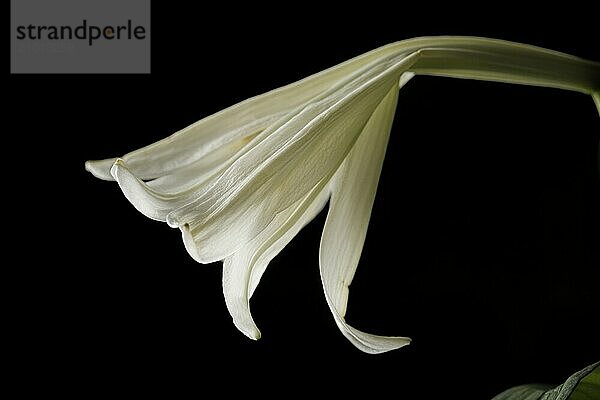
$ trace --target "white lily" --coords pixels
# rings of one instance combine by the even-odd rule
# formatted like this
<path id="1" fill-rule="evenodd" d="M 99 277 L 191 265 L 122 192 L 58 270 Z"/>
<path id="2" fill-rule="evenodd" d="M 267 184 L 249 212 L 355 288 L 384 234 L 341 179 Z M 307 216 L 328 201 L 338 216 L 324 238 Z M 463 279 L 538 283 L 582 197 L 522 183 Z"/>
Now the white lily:
<path id="1" fill-rule="evenodd" d="M 416 74 L 478 79 L 563 88 L 592 95 L 600 112 L 600 64 L 541 48 L 491 39 L 467 37 L 433 37 L 407 40 L 387 45 L 300 81 L 242 102 L 199 121 L 167 138 L 118 158 L 86 162 L 86 169 L 101 179 L 116 180 L 129 201 L 144 215 L 181 229 L 186 249 L 197 262 L 206 263 L 223 260 L 223 288 L 227 306 L 237 328 L 251 338 L 261 337 L 250 313 L 249 301 L 268 264 L 330 200 L 329 210 L 321 241 L 320 268 L 325 297 L 340 330 L 358 348 L 369 353 L 379 353 L 402 347 L 410 342 L 410 338 L 380 336 L 364 333 L 348 325 L 344 318 L 350 285 L 360 258 L 396 106 L 398 90 Z"/>

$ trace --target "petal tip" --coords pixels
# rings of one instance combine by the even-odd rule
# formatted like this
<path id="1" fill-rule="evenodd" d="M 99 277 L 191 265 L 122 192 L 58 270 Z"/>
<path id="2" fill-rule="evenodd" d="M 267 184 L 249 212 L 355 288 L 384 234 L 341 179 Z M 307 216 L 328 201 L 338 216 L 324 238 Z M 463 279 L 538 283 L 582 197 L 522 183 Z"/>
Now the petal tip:
<path id="1" fill-rule="evenodd" d="M 246 336 L 255 341 L 258 341 L 261 337 L 261 332 L 257 329 L 259 328 L 254 327 L 254 328 L 245 332 L 243 332 Z"/>
<path id="2" fill-rule="evenodd" d="M 233 316 L 233 320 L 234 324 L 238 330 L 251 340 L 258 341 L 262 336 L 260 331 L 254 322 L 249 313 L 247 316 L 249 318 L 242 318 L 238 315 Z"/>
<path id="3" fill-rule="evenodd" d="M 111 159 L 99 160 L 89 160 L 85 162 L 85 170 L 91 173 L 95 177 L 100 179 L 110 181 L 115 180 L 111 174 L 112 165 L 113 166 L 117 159 L 112 157 Z"/>

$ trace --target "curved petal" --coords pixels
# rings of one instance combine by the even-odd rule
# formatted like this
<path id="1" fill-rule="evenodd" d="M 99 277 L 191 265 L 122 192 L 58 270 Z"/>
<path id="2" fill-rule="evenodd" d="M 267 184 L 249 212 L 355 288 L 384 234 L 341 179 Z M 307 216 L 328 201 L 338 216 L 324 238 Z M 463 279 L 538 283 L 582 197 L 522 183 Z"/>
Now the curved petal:
<path id="1" fill-rule="evenodd" d="M 167 216 L 171 214 L 169 225 L 182 228 L 186 242 L 186 248 L 190 249 L 189 239 L 193 234 L 193 225 L 188 221 L 176 221 L 176 215 L 183 213 L 191 207 L 182 207 L 191 203 L 202 205 L 193 209 L 194 216 L 198 219 L 207 218 L 210 214 L 210 207 L 215 207 L 213 198 L 224 192 L 225 200 L 231 197 L 227 190 L 236 188 L 243 179 L 243 175 L 253 172 L 252 162 L 258 163 L 267 160 L 288 143 L 294 140 L 294 135 L 313 120 L 320 117 L 324 112 L 328 112 L 343 95 L 358 88 L 389 69 L 390 61 L 370 70 L 341 86 L 332 88 L 321 95 L 313 99 L 314 104 L 284 115 L 261 132 L 252 135 L 224 145 L 191 164 L 146 183 L 134 173 L 132 166 L 123 159 L 116 159 L 111 169 L 111 174 L 118 183 L 127 199 L 133 204 L 136 209 L 151 219 L 165 221 Z M 201 258 L 201 252 L 193 250 L 190 254 Z M 259 231 L 265 227 L 259 226 Z"/>
<path id="2" fill-rule="evenodd" d="M 333 182 L 331 200 L 321 242 L 320 257 L 321 277 L 327 301 L 337 324 L 342 333 L 358 348 L 369 353 L 380 353 L 401 347 L 410 343 L 410 339 L 403 337 L 389 337 L 373 335 L 362 332 L 348 325 L 344 319 L 347 303 L 349 286 L 356 270 L 366 235 L 372 207 L 397 102 L 398 88 L 394 87 L 388 93 L 371 117 L 341 169 L 337 172 Z M 405 75 L 402 84 L 409 79 L 411 75 Z"/>
<path id="3" fill-rule="evenodd" d="M 137 210 L 149 218 L 160 221 L 165 221 L 166 215 L 174 209 L 185 204 L 187 196 L 164 194 L 159 193 L 155 191 L 147 184 L 133 174 L 122 159 L 116 159 L 110 171 L 115 181 L 116 180 L 124 195 Z"/>
<path id="4" fill-rule="evenodd" d="M 247 153 L 232 164 L 210 189 L 190 203 L 171 212 L 167 217 L 167 222 L 172 226 L 188 226 L 197 248 L 196 254 L 202 262 L 211 262 L 223 259 L 254 238 L 270 223 L 274 216 L 304 196 L 320 181 L 332 177 L 348 154 L 371 115 L 392 86 L 396 84 L 400 76 L 417 59 L 416 55 L 394 60 L 378 69 L 374 68 L 369 74 L 370 79 L 357 81 L 345 89 L 307 107 L 279 129 L 263 139 L 253 151 Z"/>
<path id="5" fill-rule="evenodd" d="M 120 158 L 115 159 L 110 171 L 111 176 L 117 181 L 125 196 L 138 211 L 152 219 L 165 222 L 168 214 L 198 198 L 212 188 L 217 180 L 233 162 L 252 148 L 250 143 L 259 136 L 269 135 L 269 131 L 275 130 L 290 119 L 291 115 L 286 115 L 261 132 L 243 138 L 214 150 L 195 162 L 148 182 L 144 182 L 141 178 L 134 174 L 130 165 Z"/>
<path id="6" fill-rule="evenodd" d="M 131 172 L 130 167 L 124 160 L 119 158 L 114 161 L 110 171 L 111 175 L 118 183 L 123 193 L 136 209 L 149 218 L 164 222 L 166 221 L 166 217 L 171 211 L 188 203 L 198 194 L 198 190 L 208 186 L 207 181 L 223 171 L 233 160 L 235 156 L 256 135 L 252 135 L 222 147 L 212 152 L 205 157 L 188 166 L 181 168 L 177 172 L 166 175 L 146 183 Z"/>
<path id="7" fill-rule="evenodd" d="M 240 331 L 250 338 L 255 340 L 260 338 L 260 333 L 251 315 L 249 301 L 265 270 L 271 260 L 296 236 L 298 232 L 322 210 L 329 196 L 328 189 L 323 188 L 325 182 L 322 182 L 303 199 L 277 215 L 265 230 L 235 253 L 225 259 L 223 263 L 223 290 L 226 304 L 235 325 Z"/>
<path id="8" fill-rule="evenodd" d="M 385 61 L 399 52 L 392 51 L 399 46 L 395 44 L 382 47 L 364 54 L 298 81 L 243 101 L 217 113 L 204 118 L 164 139 L 129 153 L 121 157 L 129 166 L 132 173 L 141 179 L 153 179 L 176 171 L 199 160 L 217 148 L 245 137 L 264 129 L 287 113 L 307 103 L 317 96 L 337 85 L 343 84 L 360 75 L 372 66 Z M 113 180 L 109 170 L 118 158 L 86 161 L 86 169 L 100 179 Z"/>

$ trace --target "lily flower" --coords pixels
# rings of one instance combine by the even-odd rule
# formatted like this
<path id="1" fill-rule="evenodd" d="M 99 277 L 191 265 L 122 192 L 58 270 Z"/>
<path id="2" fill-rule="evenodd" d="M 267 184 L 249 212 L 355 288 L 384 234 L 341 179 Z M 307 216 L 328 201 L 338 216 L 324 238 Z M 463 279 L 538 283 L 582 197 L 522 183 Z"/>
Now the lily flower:
<path id="1" fill-rule="evenodd" d="M 117 158 L 86 162 L 86 169 L 98 178 L 117 181 L 123 193 L 136 209 L 148 217 L 180 229 L 186 249 L 193 259 L 203 264 L 223 260 L 223 289 L 227 307 L 237 328 L 251 339 L 259 339 L 260 332 L 251 316 L 249 302 L 268 264 L 329 201 L 329 208 L 320 246 L 320 270 L 325 297 L 339 330 L 358 348 L 368 353 L 380 353 L 410 344 L 410 338 L 379 336 L 359 331 L 344 321 L 349 290 L 362 250 L 395 112 L 399 89 L 417 74 L 488 80 L 560 88 L 592 95 L 600 111 L 600 64 L 541 48 L 493 39 L 466 37 L 424 37 L 390 44 L 294 83 L 249 99 L 201 120 L 162 140 Z"/>

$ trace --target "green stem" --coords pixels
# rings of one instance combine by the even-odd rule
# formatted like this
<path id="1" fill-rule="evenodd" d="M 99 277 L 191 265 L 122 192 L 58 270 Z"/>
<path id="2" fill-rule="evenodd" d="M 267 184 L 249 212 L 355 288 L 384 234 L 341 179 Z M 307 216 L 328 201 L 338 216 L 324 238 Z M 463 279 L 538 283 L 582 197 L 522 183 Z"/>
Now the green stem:
<path id="1" fill-rule="evenodd" d="M 412 52 L 416 51 L 422 54 L 410 71 L 419 74 L 494 81 L 560 88 L 590 94 L 600 92 L 600 63 L 558 52 L 533 46 L 494 39 L 471 37 L 448 37 L 442 36 L 419 38 L 403 41 L 384 47 L 380 51 L 394 53 Z M 594 99 L 598 105 L 598 95 L 594 94 Z"/>

